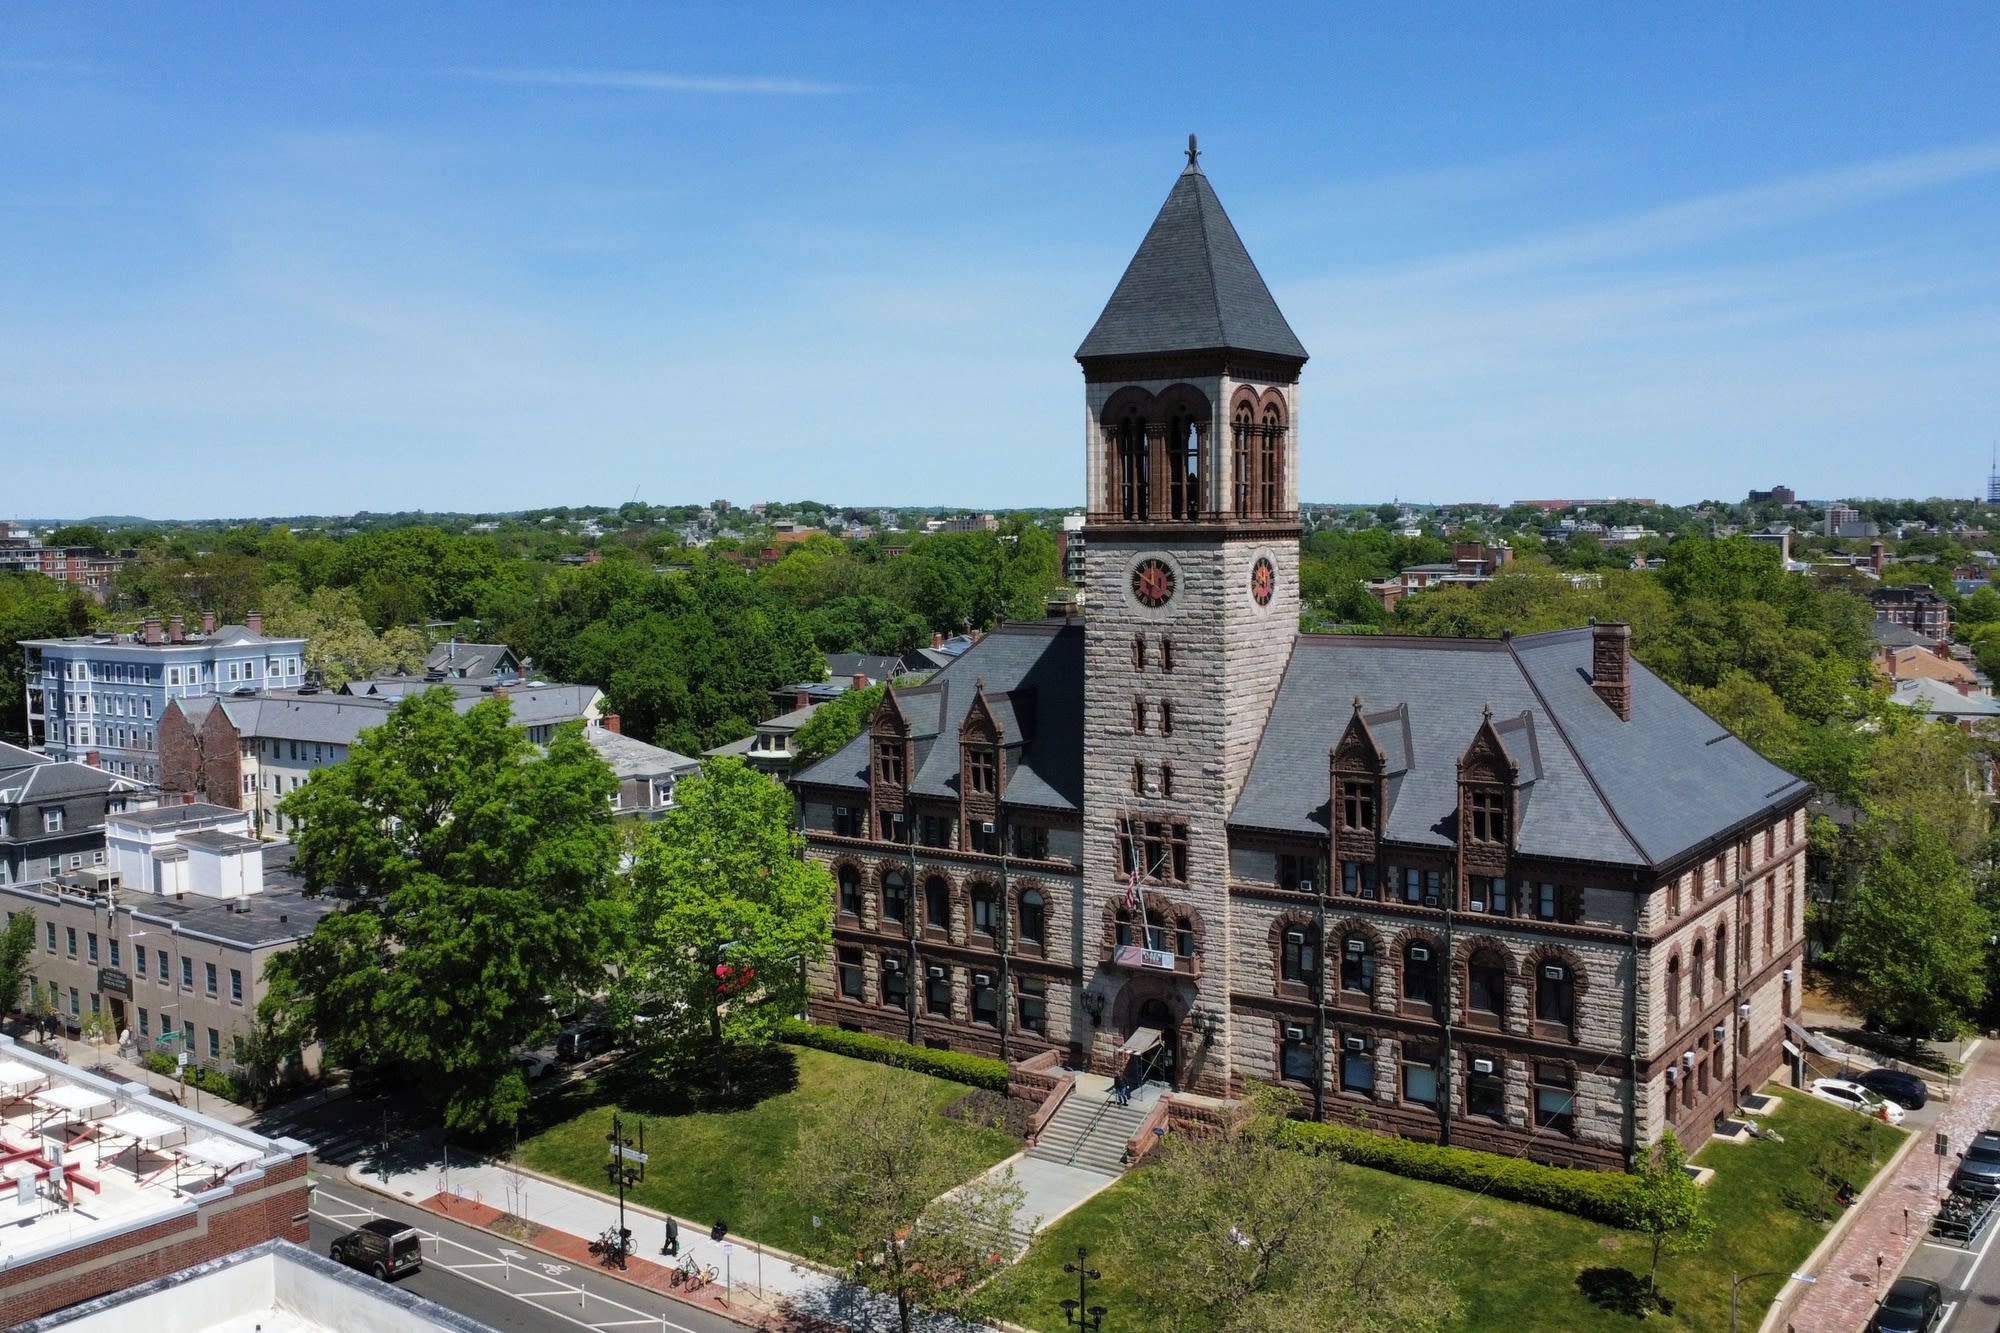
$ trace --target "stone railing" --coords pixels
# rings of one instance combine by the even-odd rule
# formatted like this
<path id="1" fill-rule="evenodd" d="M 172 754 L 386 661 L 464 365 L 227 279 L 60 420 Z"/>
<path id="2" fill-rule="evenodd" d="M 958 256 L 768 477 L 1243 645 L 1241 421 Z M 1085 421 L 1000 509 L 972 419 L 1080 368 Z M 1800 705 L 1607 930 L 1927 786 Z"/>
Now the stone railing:
<path id="1" fill-rule="evenodd" d="M 1034 1147 L 1048 1124 L 1075 1089 L 1075 1075 L 1066 1073 L 1058 1078 L 1053 1089 L 1045 1099 L 1032 1118 L 1025 1137 L 1025 1145 L 1030 1148 Z"/>
<path id="2" fill-rule="evenodd" d="M 1135 1164 L 1160 1142 L 1173 1114 L 1173 1096 L 1167 1095 L 1158 1100 L 1138 1130 L 1127 1142 L 1124 1153 L 1124 1160 L 1128 1166 Z"/>
<path id="3" fill-rule="evenodd" d="M 1009 1064 L 1008 1093 L 1010 1098 L 1041 1102 L 1054 1090 L 1061 1078 L 1060 1069 L 1063 1054 L 1054 1048 Z"/>

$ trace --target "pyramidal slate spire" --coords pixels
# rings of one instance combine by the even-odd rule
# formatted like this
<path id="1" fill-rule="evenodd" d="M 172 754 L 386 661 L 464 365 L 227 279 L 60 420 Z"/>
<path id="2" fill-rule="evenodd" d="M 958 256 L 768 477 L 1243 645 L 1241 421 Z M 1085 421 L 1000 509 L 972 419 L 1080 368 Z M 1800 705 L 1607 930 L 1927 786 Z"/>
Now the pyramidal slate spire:
<path id="1" fill-rule="evenodd" d="M 1303 363 L 1308 355 L 1284 317 L 1199 165 L 1199 151 L 1191 134 L 1186 165 L 1099 318 L 1075 355 L 1079 361 L 1174 352 L 1233 351 L 1274 356 Z"/>

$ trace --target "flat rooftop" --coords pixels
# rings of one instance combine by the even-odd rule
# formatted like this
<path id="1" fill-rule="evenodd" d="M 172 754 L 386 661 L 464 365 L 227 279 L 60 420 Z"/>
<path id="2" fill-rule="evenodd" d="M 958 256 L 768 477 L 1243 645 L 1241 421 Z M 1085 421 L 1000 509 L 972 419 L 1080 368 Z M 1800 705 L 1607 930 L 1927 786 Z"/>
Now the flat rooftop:
<path id="1" fill-rule="evenodd" d="M 194 1213 L 203 1194 L 308 1152 L 306 1145 L 290 1140 L 273 1140 L 185 1109 L 136 1083 L 123 1083 L 73 1068 L 11 1038 L 0 1035 L 0 1271 L 176 1215 Z"/>

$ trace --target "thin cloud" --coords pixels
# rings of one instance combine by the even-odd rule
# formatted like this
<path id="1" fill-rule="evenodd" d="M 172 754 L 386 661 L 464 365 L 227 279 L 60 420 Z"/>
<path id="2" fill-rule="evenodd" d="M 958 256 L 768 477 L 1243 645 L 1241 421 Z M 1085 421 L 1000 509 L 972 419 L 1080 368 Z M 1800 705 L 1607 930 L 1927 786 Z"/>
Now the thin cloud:
<path id="1" fill-rule="evenodd" d="M 645 71 L 541 69 L 472 68 L 453 71 L 462 78 L 524 86 L 563 87 L 728 95 L 795 96 L 839 95 L 856 91 L 851 85 L 773 76 L 704 76 Z"/>

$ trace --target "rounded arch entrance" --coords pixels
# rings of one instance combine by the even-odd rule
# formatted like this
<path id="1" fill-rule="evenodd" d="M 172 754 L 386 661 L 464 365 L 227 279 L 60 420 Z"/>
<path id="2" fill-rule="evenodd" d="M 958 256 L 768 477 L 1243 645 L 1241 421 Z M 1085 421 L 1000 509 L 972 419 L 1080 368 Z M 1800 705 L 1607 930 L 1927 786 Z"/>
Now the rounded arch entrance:
<path id="1" fill-rule="evenodd" d="M 1178 984 L 1163 977 L 1133 977 L 1122 989 L 1114 1005 L 1113 1021 L 1121 1053 L 1146 1031 L 1156 1032 L 1159 1038 L 1144 1050 L 1115 1055 L 1112 1074 L 1130 1076 L 1135 1084 L 1153 1080 L 1179 1088 L 1185 1059 L 1181 1025 L 1191 1006 Z"/>

